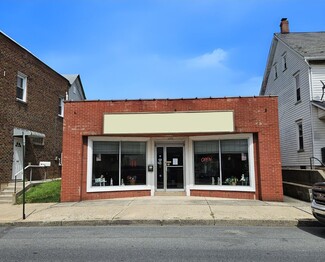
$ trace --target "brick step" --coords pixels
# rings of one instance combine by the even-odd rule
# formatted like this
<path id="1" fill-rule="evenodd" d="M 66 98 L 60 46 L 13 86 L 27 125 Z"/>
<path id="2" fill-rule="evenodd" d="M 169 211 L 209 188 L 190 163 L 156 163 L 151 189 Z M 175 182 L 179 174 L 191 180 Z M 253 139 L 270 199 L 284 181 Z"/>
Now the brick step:
<path id="1" fill-rule="evenodd" d="M 6 187 L 5 189 L 1 191 L 1 193 L 4 192 L 10 192 L 14 193 L 15 189 L 13 186 L 13 188 L 9 187 L 10 188 Z M 16 191 L 18 192 L 22 190 L 24 188 L 22 187 L 16 187 Z"/>
<path id="2" fill-rule="evenodd" d="M 12 198 L 12 194 L 2 195 L 4 194 L 0 195 L 0 199 L 5 199 Z"/>
<path id="3" fill-rule="evenodd" d="M 0 196 L 5 195 L 12 195 L 15 193 L 13 191 L 9 190 L 5 190 L 1 192 L 0 195 Z"/>
<path id="4" fill-rule="evenodd" d="M 10 194 L 6 195 L 0 195 L 0 204 L 3 203 L 11 204 L 14 203 L 14 198 L 13 194 Z"/>
<path id="5" fill-rule="evenodd" d="M 15 188 L 15 184 L 13 183 L 11 183 L 7 185 L 4 190 L 7 189 L 14 190 Z M 17 191 L 18 189 L 22 189 L 23 188 L 23 184 L 20 182 L 18 183 L 17 183 L 16 187 Z M 31 184 L 29 183 L 31 182 L 26 182 L 25 185 L 27 188 L 27 185 Z"/>
<path id="6" fill-rule="evenodd" d="M 0 204 L 12 204 L 12 202 L 7 200 L 4 200 L 0 199 Z"/>
<path id="7" fill-rule="evenodd" d="M 0 204 L 10 204 L 14 203 L 14 201 L 15 193 L 14 195 L 15 189 L 15 184 L 14 182 L 10 182 L 0 193 Z M 18 193 L 22 191 L 23 190 L 23 186 L 21 181 L 18 181 L 16 184 L 16 192 Z M 26 189 L 27 189 L 30 183 L 26 181 L 25 185 Z"/>

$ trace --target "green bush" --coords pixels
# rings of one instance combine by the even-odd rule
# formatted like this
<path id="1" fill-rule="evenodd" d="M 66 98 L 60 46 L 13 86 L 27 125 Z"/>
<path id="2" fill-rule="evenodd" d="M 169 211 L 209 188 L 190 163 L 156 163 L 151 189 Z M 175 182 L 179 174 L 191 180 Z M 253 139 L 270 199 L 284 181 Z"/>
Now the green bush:
<path id="1" fill-rule="evenodd" d="M 54 181 L 47 182 L 40 184 L 36 185 L 32 187 L 26 192 L 25 197 L 25 202 L 28 203 L 43 203 L 56 202 L 60 202 L 61 180 L 56 180 Z M 23 197 L 21 194 L 17 199 L 17 204 L 22 204 L 22 201 Z"/>

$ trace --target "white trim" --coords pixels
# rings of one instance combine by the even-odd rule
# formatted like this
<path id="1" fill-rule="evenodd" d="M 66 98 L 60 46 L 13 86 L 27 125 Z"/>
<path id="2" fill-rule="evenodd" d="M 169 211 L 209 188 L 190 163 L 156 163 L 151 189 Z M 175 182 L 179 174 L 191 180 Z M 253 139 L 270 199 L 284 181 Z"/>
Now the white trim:
<path id="1" fill-rule="evenodd" d="M 303 121 L 304 120 L 300 119 L 296 121 L 297 143 L 297 151 L 303 151 L 304 149 L 304 132 Z M 301 125 L 302 137 L 302 148 L 300 148 L 300 132 L 299 128 Z"/>
<path id="2" fill-rule="evenodd" d="M 282 65 L 282 72 L 286 71 L 288 69 L 287 65 L 288 67 L 287 62 L 287 52 L 285 52 L 281 55 Z"/>
<path id="3" fill-rule="evenodd" d="M 29 130 L 20 128 L 16 128 L 16 126 L 13 131 L 13 136 L 20 137 L 18 136 L 22 137 L 23 135 L 33 137 L 44 138 L 46 137 L 45 134 Z"/>
<path id="4" fill-rule="evenodd" d="M 203 185 L 191 185 L 190 187 L 189 185 L 189 190 L 199 190 L 218 191 L 224 191 L 243 192 L 255 192 L 255 184 L 254 187 L 250 186 L 238 186 L 240 185 L 230 186 L 224 185 L 220 186 L 214 185 L 215 186 Z"/>
<path id="5" fill-rule="evenodd" d="M 301 100 L 301 81 L 300 70 L 297 71 L 297 72 L 293 74 L 295 85 L 295 101 L 296 103 L 301 102 L 302 98 Z M 299 100 L 298 97 L 298 89 L 299 91 Z"/>
<path id="6" fill-rule="evenodd" d="M 165 142 L 158 140 L 153 140 L 154 142 L 154 170 L 153 174 L 154 179 L 153 183 L 155 192 L 182 192 L 186 191 L 186 182 L 189 178 L 189 174 L 187 171 L 187 165 L 186 167 L 187 160 L 187 156 L 186 147 L 188 139 L 184 139 L 186 138 L 180 140 L 178 139 L 171 141 Z M 167 173 L 163 172 L 166 177 L 164 179 L 164 188 L 162 189 L 158 189 L 157 186 L 157 148 L 159 147 L 163 147 L 164 149 L 164 154 L 166 158 L 167 156 L 165 149 L 165 148 L 170 147 L 178 147 L 182 148 L 183 154 L 183 166 L 182 164 L 183 172 L 183 188 L 173 188 L 167 189 L 167 185 L 165 183 L 167 179 Z"/>
<path id="7" fill-rule="evenodd" d="M 87 192 L 111 192 L 124 191 L 147 190 L 151 190 L 151 196 L 153 196 L 157 190 L 156 185 L 156 174 L 157 174 L 155 162 L 156 149 L 156 145 L 162 144 L 166 145 L 170 144 L 171 145 L 183 144 L 184 152 L 183 164 L 184 170 L 184 189 L 179 191 L 185 191 L 187 196 L 190 196 L 190 190 L 228 191 L 239 192 L 256 192 L 255 177 L 255 171 L 254 164 L 255 166 L 253 135 L 250 133 L 245 133 L 243 134 L 211 135 L 201 136 L 179 137 L 172 137 L 171 139 L 166 137 L 156 137 L 152 138 L 148 137 L 116 137 L 104 136 L 88 137 L 87 164 Z M 225 140 L 227 139 L 248 139 L 248 149 L 249 171 L 250 186 L 236 186 L 216 185 L 212 186 L 206 185 L 194 185 L 194 156 L 193 141 L 214 140 Z M 124 186 L 100 186 L 92 187 L 92 181 L 93 141 L 140 141 L 147 142 L 146 153 L 146 185 Z M 154 165 L 154 171 L 150 173 L 147 169 L 147 166 L 151 164 Z"/>
<path id="8" fill-rule="evenodd" d="M 19 101 L 26 103 L 27 101 L 27 76 L 24 74 L 18 71 L 17 76 L 17 78 L 19 78 L 23 80 L 23 85 L 21 89 L 23 90 L 22 98 L 18 98 L 17 95 L 17 89 L 18 85 L 17 80 L 16 78 L 16 99 Z"/>
<path id="9" fill-rule="evenodd" d="M 279 75 L 278 74 L 278 69 L 277 62 L 275 62 L 272 67 L 273 67 L 273 71 L 274 75 L 273 76 L 273 80 L 276 80 L 277 79 Z"/>
<path id="10" fill-rule="evenodd" d="M 191 146 L 189 153 L 191 156 L 191 164 L 190 168 L 189 173 L 193 174 L 191 182 L 188 186 L 188 190 L 204 190 L 219 191 L 254 192 L 256 191 L 255 178 L 255 172 L 254 163 L 255 165 L 254 156 L 254 151 L 253 134 L 245 134 L 221 135 L 209 136 L 189 137 Z M 227 139 L 248 139 L 248 148 L 249 176 L 250 186 L 243 186 L 237 185 L 238 186 L 215 185 L 212 186 L 208 185 L 194 185 L 194 150 L 192 145 L 194 141 L 215 140 L 224 140 Z"/>
<path id="11" fill-rule="evenodd" d="M 59 107 L 61 108 L 61 112 L 57 114 L 59 115 L 57 116 L 64 117 L 64 97 L 59 97 Z"/>
<path id="12" fill-rule="evenodd" d="M 147 190 L 152 190 L 148 183 L 149 175 L 149 174 L 153 172 L 148 172 L 147 170 L 147 166 L 150 161 L 148 151 L 149 153 L 149 144 L 151 144 L 146 141 L 149 141 L 149 138 L 145 138 L 121 137 L 88 137 L 87 161 L 87 192 L 103 192 L 120 191 L 124 191 Z M 93 187 L 92 184 L 92 177 L 93 155 L 93 141 L 140 141 L 147 142 L 146 149 L 147 153 L 146 160 L 146 181 L 147 185 L 117 186 L 99 186 Z"/>

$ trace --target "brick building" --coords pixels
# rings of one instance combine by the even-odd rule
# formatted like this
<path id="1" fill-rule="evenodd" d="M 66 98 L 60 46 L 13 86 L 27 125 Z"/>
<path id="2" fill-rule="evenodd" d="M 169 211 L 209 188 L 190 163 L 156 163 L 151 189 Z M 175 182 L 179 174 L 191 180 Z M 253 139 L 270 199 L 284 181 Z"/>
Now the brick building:
<path id="1" fill-rule="evenodd" d="M 133 100 L 99 101 L 69 102 L 65 103 L 65 112 L 63 136 L 63 157 L 61 201 L 73 201 L 138 196 L 149 196 L 174 193 L 195 196 L 223 197 L 279 201 L 283 200 L 278 123 L 278 102 L 276 97 L 233 98 Z"/>
<path id="2" fill-rule="evenodd" d="M 69 81 L 45 64 L 26 49 L 0 31 L 0 87 L 1 91 L 0 102 L 0 183 L 6 183 L 15 178 L 22 179 L 23 157 L 23 137 L 26 137 L 26 146 L 25 159 L 26 163 L 38 164 L 41 161 L 50 161 L 51 163 L 48 173 L 54 176 L 60 175 L 59 159 L 62 151 L 63 103 L 70 86 Z M 34 176 L 37 177 L 39 175 L 35 169 Z"/>

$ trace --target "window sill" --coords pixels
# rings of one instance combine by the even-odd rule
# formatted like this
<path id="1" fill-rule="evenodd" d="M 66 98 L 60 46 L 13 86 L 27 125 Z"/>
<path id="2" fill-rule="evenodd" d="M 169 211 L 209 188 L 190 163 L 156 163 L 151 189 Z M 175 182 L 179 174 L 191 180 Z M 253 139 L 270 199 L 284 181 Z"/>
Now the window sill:
<path id="1" fill-rule="evenodd" d="M 22 104 L 28 105 L 26 104 L 28 103 L 24 100 L 18 99 L 20 98 L 16 98 L 16 101 Z"/>
<path id="2" fill-rule="evenodd" d="M 224 186 L 216 185 L 194 185 L 189 187 L 190 190 L 200 190 L 219 191 L 229 191 L 248 192 L 255 192 L 255 187 L 253 186 L 249 186 L 235 185 L 231 186 L 223 185 Z"/>
<path id="3" fill-rule="evenodd" d="M 146 185 L 133 185 L 131 186 L 88 186 L 87 188 L 87 192 L 91 193 L 92 192 L 113 192 L 128 191 L 151 190 L 151 187 Z"/>

